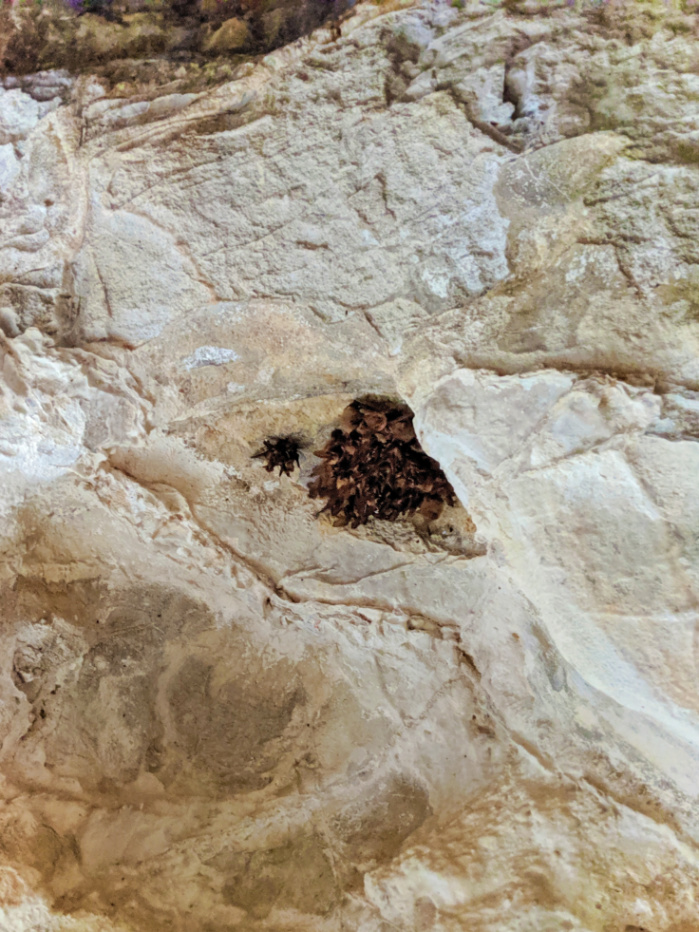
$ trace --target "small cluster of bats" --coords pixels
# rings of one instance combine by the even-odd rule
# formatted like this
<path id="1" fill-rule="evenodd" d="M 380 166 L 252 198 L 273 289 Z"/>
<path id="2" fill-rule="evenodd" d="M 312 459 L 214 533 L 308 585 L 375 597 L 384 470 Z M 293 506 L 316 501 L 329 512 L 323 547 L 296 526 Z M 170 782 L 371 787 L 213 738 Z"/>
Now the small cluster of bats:
<path id="1" fill-rule="evenodd" d="M 436 461 L 424 453 L 413 429 L 413 414 L 407 405 L 370 397 L 356 400 L 343 411 L 339 428 L 333 431 L 330 440 L 321 450 L 314 451 L 321 462 L 312 470 L 309 497 L 327 499 L 320 513 L 329 512 L 336 526 L 358 527 L 372 518 L 394 521 L 401 516 L 419 513 L 431 521 L 439 516 L 445 504 L 456 505 L 456 498 L 452 487 Z M 263 441 L 264 449 L 253 456 L 265 458 L 265 468 L 270 472 L 277 468 L 288 477 L 299 464 L 301 441 L 296 436 L 274 436 Z"/>

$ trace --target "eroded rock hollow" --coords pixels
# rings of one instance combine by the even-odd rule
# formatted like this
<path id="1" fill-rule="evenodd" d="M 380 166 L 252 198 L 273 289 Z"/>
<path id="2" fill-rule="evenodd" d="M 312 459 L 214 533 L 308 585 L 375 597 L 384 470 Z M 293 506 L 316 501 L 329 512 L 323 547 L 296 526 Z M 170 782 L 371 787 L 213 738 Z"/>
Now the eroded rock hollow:
<path id="1" fill-rule="evenodd" d="M 696 932 L 699 928 L 699 58 L 697 11 L 689 0 L 466 0 L 387 2 L 323 9 L 309 3 L 285 31 L 290 4 L 201 6 L 193 20 L 181 8 L 10 6 L 1 10 L 0 164 L 0 930 L 12 932 L 561 932 Z M 342 520 L 334 521 L 308 493 L 319 475 Z M 380 399 L 344 423 L 353 402 Z M 381 473 L 369 483 L 360 472 L 370 460 Z"/>

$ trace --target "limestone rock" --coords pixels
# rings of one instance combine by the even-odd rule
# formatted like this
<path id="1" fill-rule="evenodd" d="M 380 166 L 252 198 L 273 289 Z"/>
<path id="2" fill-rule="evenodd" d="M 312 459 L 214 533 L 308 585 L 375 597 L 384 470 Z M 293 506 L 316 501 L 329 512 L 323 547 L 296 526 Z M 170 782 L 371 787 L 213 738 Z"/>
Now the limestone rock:
<path id="1" fill-rule="evenodd" d="M 240 10 L 185 12 L 132 0 L 111 19 L 58 7 L 0 9 L 0 446 L 0 930 L 87 932 L 312 932 L 412 930 L 450 932 L 690 932 L 698 927 L 699 605 L 699 355 L 696 11 L 686 3 L 522 0 L 361 4 L 343 20 L 290 43 L 322 19 L 316 5 L 276 4 L 249 11 L 245 29 L 281 46 L 258 59 L 205 61 L 192 37 L 219 36 Z M 420 446 L 440 465 L 459 499 L 440 514 L 335 528 L 308 493 L 321 450 L 352 401 L 367 394 L 410 405 Z M 254 456 L 271 437 L 297 437 L 299 457 L 280 475 Z M 65 54 L 75 30 L 82 30 L 92 63 Z"/>
<path id="2" fill-rule="evenodd" d="M 173 62 L 192 64 L 195 72 L 204 58 L 227 57 L 243 48 L 258 54 L 263 54 L 307 35 L 329 20 L 335 22 L 354 5 L 355 0 L 191 0 L 54 0 L 47 4 L 4 4 L 0 12 L 0 74 L 31 76 L 43 68 L 107 72 L 125 63 L 128 71 L 140 58 L 151 63 L 158 56 L 172 57 Z M 205 84 L 212 74 L 204 69 Z"/>
<path id="3" fill-rule="evenodd" d="M 210 37 L 205 44 L 205 50 L 210 51 L 223 52 L 236 50 L 244 47 L 248 44 L 250 37 L 247 25 L 241 18 L 233 17 L 224 22 Z"/>

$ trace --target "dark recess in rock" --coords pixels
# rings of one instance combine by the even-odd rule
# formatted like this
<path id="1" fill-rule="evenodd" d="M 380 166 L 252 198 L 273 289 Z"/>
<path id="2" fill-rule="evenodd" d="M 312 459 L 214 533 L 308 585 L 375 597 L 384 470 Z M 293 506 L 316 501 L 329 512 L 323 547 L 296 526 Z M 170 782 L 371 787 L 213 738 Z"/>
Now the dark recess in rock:
<path id="1" fill-rule="evenodd" d="M 27 74 L 42 70 L 65 68 L 72 72 L 98 71 L 111 61 L 159 58 L 180 62 L 263 54 L 294 41 L 330 21 L 336 36 L 339 18 L 354 5 L 355 0 L 154 0 L 62 0 L 52 5 L 42 4 L 41 0 L 30 0 L 17 7 L 0 0 L 0 74 Z M 216 33 L 223 28 L 223 33 L 216 42 Z M 240 37 L 231 41 L 230 34 Z"/>
<path id="2" fill-rule="evenodd" d="M 418 511 L 429 520 L 439 517 L 445 503 L 452 506 L 457 503 L 454 491 L 438 464 L 422 450 L 413 428 L 413 413 L 407 405 L 365 396 L 351 403 L 343 412 L 341 428 L 334 430 L 330 440 L 323 449 L 315 452 L 323 461 L 312 470 L 314 478 L 309 487 L 309 496 L 326 498 L 327 502 L 321 512 L 329 512 L 335 519 L 335 525 L 356 527 L 367 522 L 372 517 L 392 521 L 403 515 L 411 515 Z"/>

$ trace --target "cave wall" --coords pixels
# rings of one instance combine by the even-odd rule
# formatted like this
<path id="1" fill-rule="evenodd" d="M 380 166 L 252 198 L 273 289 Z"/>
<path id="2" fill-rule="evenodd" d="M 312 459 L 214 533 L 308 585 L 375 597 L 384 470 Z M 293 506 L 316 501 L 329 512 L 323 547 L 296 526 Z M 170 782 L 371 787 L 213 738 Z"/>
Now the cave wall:
<path id="1" fill-rule="evenodd" d="M 0 622 L 0 928 L 18 932 L 229 932 L 392 932 L 694 932 L 699 929 L 699 700 L 699 444 L 699 52 L 696 9 L 683 2 L 487 2 L 360 4 L 346 19 L 257 58 L 203 62 L 132 52 L 89 69 L 6 73 L 0 86 Z M 319 450 L 351 400 L 368 392 L 408 402 L 422 446 L 443 468 L 459 499 L 439 516 L 337 528 L 306 493 Z M 253 457 L 267 437 L 289 432 L 303 441 L 299 470 L 279 476 Z"/>

